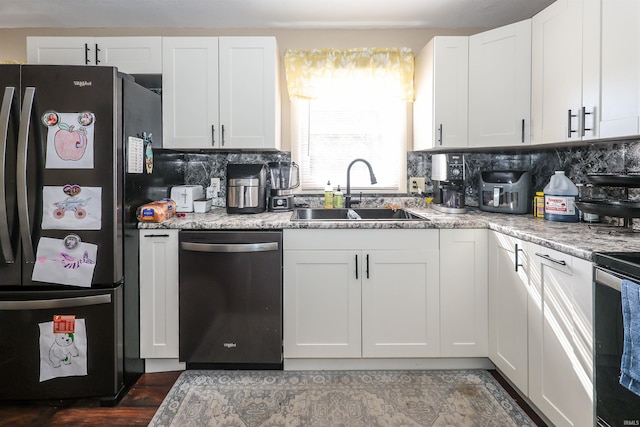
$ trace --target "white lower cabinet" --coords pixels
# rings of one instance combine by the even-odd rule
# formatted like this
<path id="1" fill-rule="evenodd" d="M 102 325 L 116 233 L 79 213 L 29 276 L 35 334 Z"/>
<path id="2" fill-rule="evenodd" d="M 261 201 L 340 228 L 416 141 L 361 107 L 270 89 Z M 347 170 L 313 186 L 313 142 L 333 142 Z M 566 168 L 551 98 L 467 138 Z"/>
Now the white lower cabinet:
<path id="1" fill-rule="evenodd" d="M 554 426 L 594 426 L 593 388 L 592 266 L 590 262 L 528 242 L 524 242 L 491 230 L 489 242 L 489 354 L 492 362 L 535 406 Z"/>
<path id="2" fill-rule="evenodd" d="M 488 357 L 488 276 L 487 269 L 488 229 L 440 229 L 440 357 Z"/>
<path id="3" fill-rule="evenodd" d="M 594 426 L 593 392 L 592 285 L 592 263 L 534 244 L 528 243 L 527 248 L 531 262 L 529 306 L 529 398 L 555 426 Z"/>
<path id="4" fill-rule="evenodd" d="M 163 358 L 178 358 L 179 343 L 178 339 L 178 257 L 178 236 L 179 230 L 159 230 L 140 230 L 140 349 L 141 357 L 146 359 Z"/>
<path id="5" fill-rule="evenodd" d="M 438 230 L 324 230 L 284 230 L 284 358 L 380 358 L 437 356 L 439 352 L 439 279 Z"/>
<path id="6" fill-rule="evenodd" d="M 507 235 L 493 231 L 489 231 L 489 245 L 488 258 L 489 282 L 488 286 L 489 298 L 489 357 L 499 370 L 522 392 L 526 394 L 528 390 L 528 334 L 527 309 L 529 288 L 528 277 L 528 259 L 523 250 L 523 242 Z"/>

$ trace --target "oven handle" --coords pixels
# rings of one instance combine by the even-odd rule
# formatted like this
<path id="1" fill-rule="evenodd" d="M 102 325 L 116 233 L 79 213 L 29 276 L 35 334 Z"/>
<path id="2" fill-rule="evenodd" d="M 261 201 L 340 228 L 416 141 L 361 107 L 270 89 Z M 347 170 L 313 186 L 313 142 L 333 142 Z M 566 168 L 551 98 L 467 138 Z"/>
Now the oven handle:
<path id="1" fill-rule="evenodd" d="M 212 244 L 188 242 L 181 242 L 181 248 L 186 251 L 203 252 L 232 253 L 253 252 L 278 251 L 278 242 L 257 243 L 245 244 Z"/>
<path id="2" fill-rule="evenodd" d="M 14 301 L 0 301 L 0 310 L 28 310 L 51 309 L 58 309 L 62 308 L 86 306 L 92 305 L 107 304 L 111 304 L 111 295 L 109 294 L 58 299 L 38 300 L 30 300 L 22 301 L 18 300 Z"/>
<path id="3" fill-rule="evenodd" d="M 601 284 L 609 287 L 619 292 L 621 292 L 622 279 L 615 275 L 609 273 L 601 269 L 597 268 L 595 270 L 595 281 L 597 284 Z"/>

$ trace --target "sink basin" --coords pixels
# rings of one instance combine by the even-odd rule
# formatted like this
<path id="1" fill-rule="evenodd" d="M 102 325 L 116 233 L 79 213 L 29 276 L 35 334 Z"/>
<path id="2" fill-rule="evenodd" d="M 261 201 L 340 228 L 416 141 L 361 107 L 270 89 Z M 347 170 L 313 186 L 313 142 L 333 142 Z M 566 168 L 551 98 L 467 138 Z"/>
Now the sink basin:
<path id="1" fill-rule="evenodd" d="M 398 220 L 403 221 L 410 221 L 415 220 L 426 221 L 428 219 L 401 209 L 375 208 L 330 209 L 316 208 L 298 208 L 294 210 L 291 220 L 296 221 L 359 221 L 363 220 L 378 221 Z"/>

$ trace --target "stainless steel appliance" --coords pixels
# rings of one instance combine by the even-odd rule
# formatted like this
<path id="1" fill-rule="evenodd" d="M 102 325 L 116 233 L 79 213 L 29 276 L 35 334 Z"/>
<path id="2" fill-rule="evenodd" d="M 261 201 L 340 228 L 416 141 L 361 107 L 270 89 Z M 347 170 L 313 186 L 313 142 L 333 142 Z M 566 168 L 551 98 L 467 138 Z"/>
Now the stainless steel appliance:
<path id="1" fill-rule="evenodd" d="M 636 284 L 640 283 L 640 253 L 634 253 L 596 253 L 594 257 L 594 302 L 595 394 L 597 425 L 603 427 L 640 425 L 640 396 L 619 384 L 624 342 L 621 288 L 624 278 Z"/>
<path id="2" fill-rule="evenodd" d="M 266 211 L 266 167 L 262 164 L 227 164 L 226 178 L 227 186 L 226 190 L 227 200 L 227 213 L 260 213 Z"/>
<path id="3" fill-rule="evenodd" d="M 138 173 L 144 167 L 144 144 L 162 135 L 160 96 L 136 84 L 131 77 L 120 74 L 112 67 L 18 65 L 0 65 L 0 86 L 2 101 L 0 113 L 0 271 L 0 353 L 1 399 L 58 399 L 71 397 L 102 396 L 105 404 L 114 403 L 145 369 L 139 356 L 138 235 L 132 205 Z M 63 332 L 52 327 L 54 316 L 75 316 L 73 342 L 77 350 L 59 367 L 57 340 Z M 129 136 L 142 138 L 130 141 L 137 149 L 126 172 L 124 160 L 130 152 L 125 143 Z M 125 193 L 125 185 L 133 191 Z"/>
<path id="4" fill-rule="evenodd" d="M 187 368 L 207 367 L 232 368 L 259 368 L 282 369 L 282 231 L 259 232 L 247 231 L 222 232 L 218 231 L 181 231 L 180 235 L 179 308 L 179 324 L 180 336 L 179 353 L 180 361 L 187 362 Z"/>
<path id="5" fill-rule="evenodd" d="M 432 173 L 431 178 L 433 182 L 433 191 L 434 197 L 432 205 L 434 209 L 448 213 L 466 213 L 465 200 L 465 190 L 464 185 L 465 173 L 464 156 L 460 154 L 434 154 L 432 157 Z"/>
<path id="6" fill-rule="evenodd" d="M 521 214 L 529 213 L 532 202 L 532 184 L 530 172 L 521 170 L 503 170 L 499 171 L 489 171 L 481 172 L 480 186 L 479 191 L 479 206 L 482 211 Z"/>
<path id="7" fill-rule="evenodd" d="M 299 171 L 299 166 L 293 162 L 280 162 L 272 162 L 268 163 L 270 173 L 271 191 L 270 189 L 269 208 L 270 211 L 292 211 L 294 207 L 294 197 L 291 191 L 300 186 Z"/>

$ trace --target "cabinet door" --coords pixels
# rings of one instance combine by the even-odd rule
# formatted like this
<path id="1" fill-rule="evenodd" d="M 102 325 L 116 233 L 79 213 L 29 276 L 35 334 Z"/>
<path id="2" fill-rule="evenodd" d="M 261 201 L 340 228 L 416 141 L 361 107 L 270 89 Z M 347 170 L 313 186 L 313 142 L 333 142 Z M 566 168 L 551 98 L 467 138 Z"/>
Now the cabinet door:
<path id="1" fill-rule="evenodd" d="M 637 24 L 640 20 L 640 3 L 636 0 L 602 1 L 602 19 L 601 80 L 602 88 L 601 92 L 600 137 L 605 138 L 636 135 L 640 134 L 640 28 Z"/>
<path id="2" fill-rule="evenodd" d="M 467 133 L 468 129 L 468 37 L 437 37 L 435 44 L 434 99 L 434 120 L 435 128 L 434 139 L 436 147 L 463 147 L 467 146 L 468 137 Z"/>
<path id="3" fill-rule="evenodd" d="M 27 63 L 32 64 L 65 65 L 95 65 L 95 49 L 93 37 L 27 37 Z"/>
<path id="4" fill-rule="evenodd" d="M 218 103 L 218 39 L 209 37 L 181 37 L 177 38 L 163 38 L 163 147 L 168 148 L 182 149 L 205 148 L 216 148 L 220 146 L 220 133 Z"/>
<path id="5" fill-rule="evenodd" d="M 280 149 L 280 99 L 277 46 L 275 37 L 221 37 L 219 41 L 219 73 L 221 144 L 215 147 L 234 149 L 246 148 L 259 149 Z"/>
<path id="6" fill-rule="evenodd" d="M 485 228 L 481 230 L 463 229 L 441 229 L 440 237 L 440 357 L 488 357 L 488 259 L 487 255 L 488 243 L 488 232 Z"/>
<path id="7" fill-rule="evenodd" d="M 528 344 L 527 306 L 528 302 L 528 258 L 523 249 L 523 242 L 495 231 L 490 231 L 489 240 L 489 357 L 499 370 L 521 391 L 526 394 L 528 389 L 528 356 L 527 352 Z"/>
<path id="8" fill-rule="evenodd" d="M 532 143 L 557 142 L 580 139 L 579 120 L 582 104 L 582 0 L 558 0 L 532 18 Z"/>
<path id="9" fill-rule="evenodd" d="M 178 230 L 140 230 L 140 352 L 142 358 L 177 358 L 179 349 L 178 324 Z"/>
<path id="10" fill-rule="evenodd" d="M 489 147 L 494 146 L 516 146 L 530 143 L 531 45 L 531 19 L 519 22 L 469 37 L 469 146 Z"/>
<path id="11" fill-rule="evenodd" d="M 95 65 L 118 67 L 119 71 L 131 74 L 158 74 L 162 73 L 162 41 L 161 37 L 104 37 L 100 38 L 95 38 L 94 47 L 97 51 Z"/>
<path id="12" fill-rule="evenodd" d="M 376 250 L 363 252 L 362 280 L 362 357 L 437 357 L 439 353 L 439 297 L 438 292 L 439 272 L 438 250 Z"/>
<path id="13" fill-rule="evenodd" d="M 529 251 L 533 259 L 531 276 L 532 290 L 529 306 L 529 398 L 555 426 L 593 426 L 593 372 L 591 360 L 592 350 L 592 330 L 590 297 L 591 293 L 591 264 L 556 251 L 530 244 Z"/>
<path id="14" fill-rule="evenodd" d="M 360 292 L 362 255 L 359 251 L 339 250 L 332 251 L 322 250 L 284 250 L 284 322 L 284 358 L 361 358 L 361 297 Z"/>
<path id="15" fill-rule="evenodd" d="M 419 150 L 432 148 L 453 147 L 462 147 L 467 146 L 468 112 L 468 37 L 440 36 L 432 39 L 416 57 L 414 82 L 415 86 L 414 119 L 414 149 Z"/>

